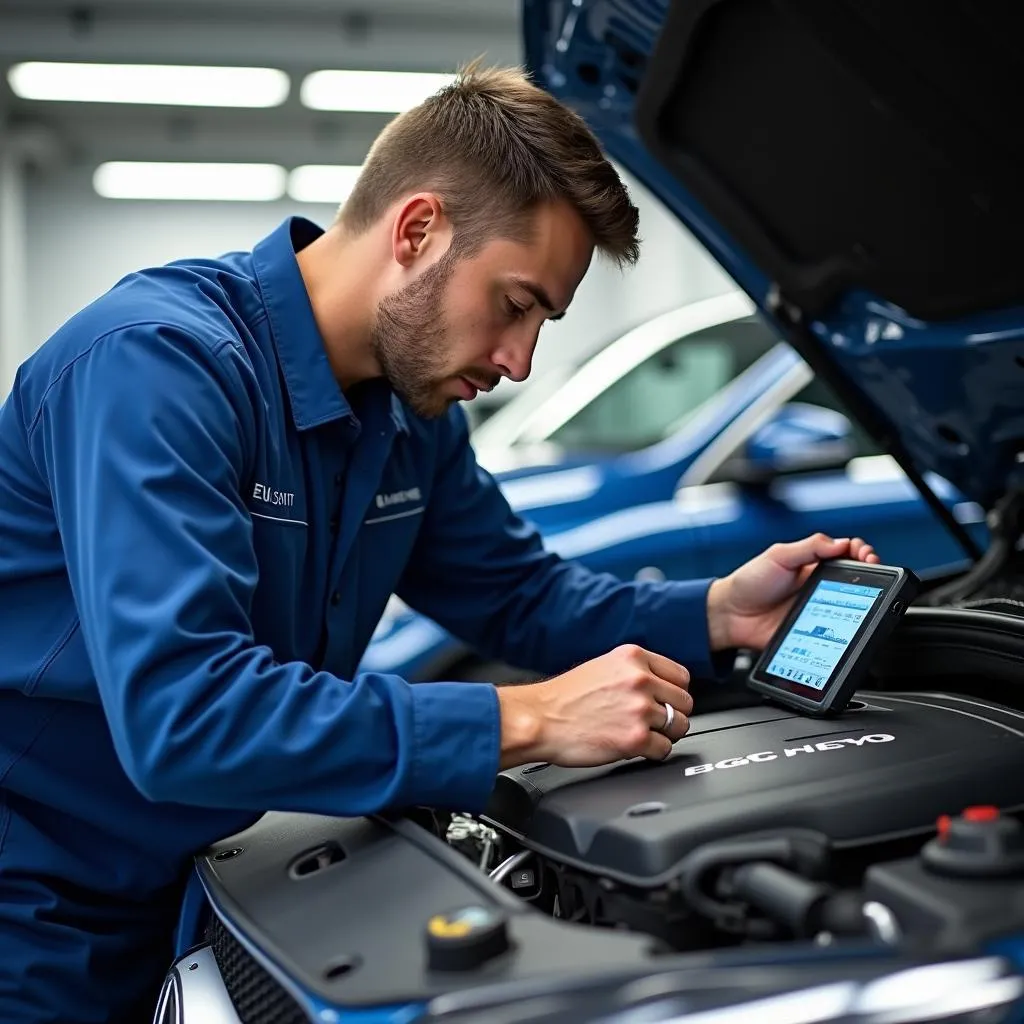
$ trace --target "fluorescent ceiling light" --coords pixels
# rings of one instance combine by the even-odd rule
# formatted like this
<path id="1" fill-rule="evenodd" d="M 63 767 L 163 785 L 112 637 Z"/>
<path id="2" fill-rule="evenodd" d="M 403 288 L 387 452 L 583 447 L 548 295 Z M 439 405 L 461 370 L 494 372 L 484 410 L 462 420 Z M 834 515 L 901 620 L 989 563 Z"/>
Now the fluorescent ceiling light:
<path id="1" fill-rule="evenodd" d="M 344 202 L 354 185 L 362 169 L 359 165 L 305 165 L 296 168 L 291 172 L 288 182 L 288 193 L 291 198 L 299 202 L 338 205 Z"/>
<path id="2" fill-rule="evenodd" d="M 285 192 L 286 175 L 285 168 L 271 164 L 203 163 L 107 162 L 97 168 L 92 179 L 95 191 L 104 198 L 125 199 L 244 201 L 271 201 L 281 198 Z"/>
<path id="3" fill-rule="evenodd" d="M 300 94 L 302 103 L 311 109 L 366 112 L 399 113 L 417 105 L 431 95 L 454 81 L 455 76 L 450 74 L 373 71 L 323 70 L 308 75 L 302 83 Z"/>
<path id="4" fill-rule="evenodd" d="M 288 97 L 290 77 L 282 71 L 273 68 L 121 64 L 28 62 L 15 65 L 8 71 L 8 81 L 15 94 L 25 99 L 38 100 L 228 107 L 272 107 L 280 105 Z"/>

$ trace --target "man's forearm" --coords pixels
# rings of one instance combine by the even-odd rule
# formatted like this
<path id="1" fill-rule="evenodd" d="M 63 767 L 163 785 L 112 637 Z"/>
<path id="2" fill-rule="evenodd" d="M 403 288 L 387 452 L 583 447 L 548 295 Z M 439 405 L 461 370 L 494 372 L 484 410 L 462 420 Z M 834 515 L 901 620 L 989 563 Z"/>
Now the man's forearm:
<path id="1" fill-rule="evenodd" d="M 511 595 L 500 619 L 502 629 L 491 652 L 506 661 L 537 672 L 556 673 L 599 656 L 622 644 L 636 644 L 685 664 L 695 676 L 718 676 L 720 671 L 714 664 L 713 653 L 728 649 L 728 633 L 720 621 L 709 621 L 710 580 L 625 583 L 607 574 L 592 573 L 580 566 L 561 562 L 546 579 L 526 585 Z"/>

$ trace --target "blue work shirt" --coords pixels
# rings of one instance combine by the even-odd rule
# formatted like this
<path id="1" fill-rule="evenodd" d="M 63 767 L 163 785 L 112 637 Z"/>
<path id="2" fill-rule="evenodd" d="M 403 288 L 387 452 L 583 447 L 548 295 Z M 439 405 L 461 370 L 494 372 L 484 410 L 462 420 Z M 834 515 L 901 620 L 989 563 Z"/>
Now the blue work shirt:
<path id="1" fill-rule="evenodd" d="M 484 806 L 499 766 L 500 722 L 496 689 L 483 683 L 409 683 L 381 672 L 356 674 L 363 652 L 392 592 L 485 654 L 544 672 L 558 672 L 629 640 L 674 657 L 697 673 L 710 672 L 705 609 L 707 582 L 633 584 L 590 573 L 545 551 L 537 532 L 513 513 L 492 479 L 476 466 L 460 407 L 435 420 L 419 419 L 379 380 L 342 393 L 332 374 L 295 256 L 321 229 L 295 217 L 248 252 L 178 263 L 130 275 L 70 320 L 23 365 L 0 412 L 0 1020 L 69 1022 L 149 1019 L 155 990 L 171 957 L 171 932 L 190 855 L 274 809 L 353 816 L 393 806 L 432 805 L 471 811 Z"/>

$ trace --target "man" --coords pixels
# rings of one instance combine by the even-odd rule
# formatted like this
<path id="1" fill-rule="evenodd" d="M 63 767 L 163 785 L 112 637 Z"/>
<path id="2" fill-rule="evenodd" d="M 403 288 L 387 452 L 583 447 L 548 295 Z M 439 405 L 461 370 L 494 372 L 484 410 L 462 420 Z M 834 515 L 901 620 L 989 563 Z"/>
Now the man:
<path id="1" fill-rule="evenodd" d="M 361 180 L 329 231 L 293 218 L 247 253 L 177 263 L 130 276 L 69 321 L 21 368 L 0 419 L 0 1020 L 14 1022 L 146 1020 L 168 959 L 176 903 L 191 854 L 273 809 L 352 815 L 417 804 L 472 810 L 484 805 L 498 769 L 535 760 L 580 765 L 632 757 L 663 758 L 688 729 L 690 672 L 712 676 L 714 652 L 765 643 L 801 581 L 821 557 L 876 558 L 864 542 L 815 537 L 773 548 L 724 579 L 691 583 L 623 583 L 555 559 L 475 464 L 459 405 L 503 378 L 526 379 L 542 323 L 563 315 L 596 249 L 624 264 L 637 258 L 636 210 L 582 122 L 515 72 L 472 69 L 453 86 L 391 123 L 370 152 Z M 486 653 L 552 676 L 524 687 L 444 683 L 411 685 L 390 675 L 356 673 L 364 648 L 392 591 Z"/>

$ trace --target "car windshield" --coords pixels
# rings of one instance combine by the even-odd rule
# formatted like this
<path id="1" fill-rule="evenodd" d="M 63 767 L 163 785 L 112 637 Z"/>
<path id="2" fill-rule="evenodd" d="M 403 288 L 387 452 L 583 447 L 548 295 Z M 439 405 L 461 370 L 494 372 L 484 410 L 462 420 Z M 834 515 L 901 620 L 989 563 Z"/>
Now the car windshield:
<path id="1" fill-rule="evenodd" d="M 716 325 L 675 340 L 613 380 L 585 406 L 542 438 L 524 437 L 526 441 L 549 441 L 570 452 L 620 453 L 634 451 L 655 444 L 679 430 L 705 402 L 777 344 L 778 339 L 759 317 L 750 316 Z"/>

